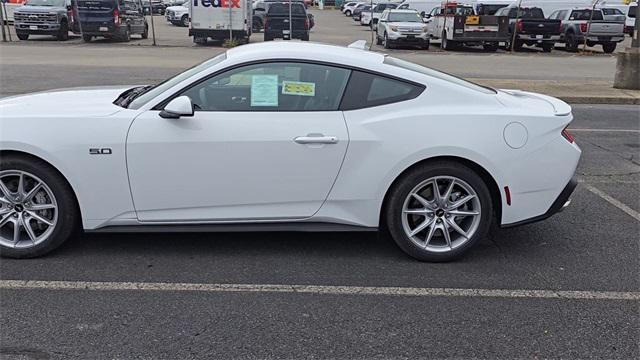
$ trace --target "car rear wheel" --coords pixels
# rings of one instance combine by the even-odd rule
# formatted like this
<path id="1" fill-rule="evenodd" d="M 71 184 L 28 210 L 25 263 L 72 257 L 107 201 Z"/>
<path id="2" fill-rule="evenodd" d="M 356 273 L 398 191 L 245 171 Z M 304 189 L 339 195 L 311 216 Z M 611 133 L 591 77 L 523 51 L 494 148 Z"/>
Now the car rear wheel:
<path id="1" fill-rule="evenodd" d="M 0 165 L 0 253 L 3 257 L 22 258 L 36 257 L 49 252 L 58 247 L 72 235 L 77 228 L 79 217 L 73 194 L 69 186 L 59 173 L 45 163 L 18 156 L 11 155 L 4 156 Z"/>
<path id="2" fill-rule="evenodd" d="M 83 41 L 88 43 L 91 42 L 93 37 L 90 35 L 86 35 L 84 34 L 82 35 Z"/>
<path id="3" fill-rule="evenodd" d="M 121 40 L 124 42 L 129 42 L 131 38 L 131 35 L 130 28 L 127 26 L 124 31 L 121 37 Z"/>
<path id="4" fill-rule="evenodd" d="M 612 53 L 615 51 L 616 47 L 617 44 L 613 42 L 608 42 L 610 43 L 603 43 L 602 46 L 604 52 L 607 53 Z"/>
<path id="5" fill-rule="evenodd" d="M 184 27 L 188 27 L 189 25 L 189 18 L 186 14 L 181 17 L 181 25 Z"/>
<path id="6" fill-rule="evenodd" d="M 345 13 L 346 16 L 348 17 L 352 16 L 352 12 L 349 10 L 348 9 Z"/>
<path id="7" fill-rule="evenodd" d="M 419 260 L 436 262 L 453 260 L 466 252 L 481 238 L 485 236 L 493 220 L 493 210 L 490 193 L 487 186 L 479 175 L 471 169 L 459 163 L 442 161 L 423 165 L 411 170 L 398 181 L 391 190 L 386 203 L 385 216 L 387 227 L 398 246 L 409 255 Z"/>
<path id="8" fill-rule="evenodd" d="M 493 52 L 497 51 L 499 46 L 498 43 L 487 43 L 483 44 L 483 49 L 486 51 Z"/>
<path id="9" fill-rule="evenodd" d="M 145 27 L 143 33 L 141 34 L 141 38 L 143 39 L 147 39 L 148 37 L 148 26 L 145 21 Z"/>
<path id="10" fill-rule="evenodd" d="M 543 43 L 542 46 L 543 52 L 550 52 L 554 49 L 555 43 Z"/>
<path id="11" fill-rule="evenodd" d="M 441 40 L 441 48 L 445 50 L 454 50 L 457 44 L 453 41 L 447 39 L 447 35 L 446 32 L 443 32 Z"/>
<path id="12" fill-rule="evenodd" d="M 578 49 L 578 44 L 575 35 L 571 33 L 570 33 L 566 35 L 565 46 L 566 50 L 570 52 L 576 52 Z"/>

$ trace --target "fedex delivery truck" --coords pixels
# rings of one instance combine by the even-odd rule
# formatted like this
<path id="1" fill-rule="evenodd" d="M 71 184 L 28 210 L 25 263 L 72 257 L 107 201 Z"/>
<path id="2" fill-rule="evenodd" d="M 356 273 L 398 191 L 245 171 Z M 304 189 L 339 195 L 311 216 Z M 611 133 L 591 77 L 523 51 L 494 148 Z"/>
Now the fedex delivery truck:
<path id="1" fill-rule="evenodd" d="M 248 43 L 251 34 L 252 14 L 252 0 L 190 0 L 190 9 L 191 19 L 190 23 L 189 36 L 193 36 L 193 39 L 196 44 L 205 44 L 209 38 L 219 41 L 225 40 L 231 38 Z"/>

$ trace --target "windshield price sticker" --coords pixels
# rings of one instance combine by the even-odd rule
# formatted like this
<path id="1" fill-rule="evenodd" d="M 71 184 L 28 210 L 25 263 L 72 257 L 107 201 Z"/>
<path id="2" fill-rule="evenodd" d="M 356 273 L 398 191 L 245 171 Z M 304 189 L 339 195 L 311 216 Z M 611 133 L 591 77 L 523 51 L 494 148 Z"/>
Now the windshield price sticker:
<path id="1" fill-rule="evenodd" d="M 315 83 L 307 82 L 283 81 L 282 86 L 282 94 L 288 95 L 309 96 L 315 96 Z"/>
<path id="2" fill-rule="evenodd" d="M 251 107 L 268 106 L 278 106 L 278 75 L 253 75 L 251 85 Z"/>

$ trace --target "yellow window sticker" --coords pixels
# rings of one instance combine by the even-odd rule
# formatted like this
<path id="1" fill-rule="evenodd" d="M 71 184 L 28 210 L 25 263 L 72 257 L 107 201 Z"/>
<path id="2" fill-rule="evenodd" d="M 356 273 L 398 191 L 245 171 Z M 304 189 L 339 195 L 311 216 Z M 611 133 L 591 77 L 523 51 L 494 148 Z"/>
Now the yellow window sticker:
<path id="1" fill-rule="evenodd" d="M 284 81 L 282 81 L 282 94 L 287 95 L 310 96 L 315 96 L 315 83 L 308 82 Z"/>

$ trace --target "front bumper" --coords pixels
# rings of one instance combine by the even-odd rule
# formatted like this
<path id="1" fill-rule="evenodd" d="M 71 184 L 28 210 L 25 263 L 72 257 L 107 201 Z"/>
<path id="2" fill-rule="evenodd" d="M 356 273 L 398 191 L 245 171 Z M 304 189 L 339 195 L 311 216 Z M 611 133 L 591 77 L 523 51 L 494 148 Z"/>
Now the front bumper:
<path id="1" fill-rule="evenodd" d="M 40 23 L 36 24 L 28 23 L 14 23 L 15 31 L 23 33 L 27 32 L 31 34 L 41 34 L 45 35 L 54 34 L 58 32 L 60 28 L 60 23 Z"/>
<path id="2" fill-rule="evenodd" d="M 571 201 L 570 198 L 576 187 L 578 183 L 577 179 L 574 175 L 570 180 L 548 210 L 543 214 L 538 216 L 513 223 L 500 225 L 503 228 L 508 228 L 515 227 L 540 221 L 544 220 L 561 211 L 569 205 Z"/>
<path id="3" fill-rule="evenodd" d="M 530 34 L 518 34 L 518 38 L 519 40 L 535 42 L 558 42 L 561 40 L 560 35 L 542 35 L 542 36 Z"/>

